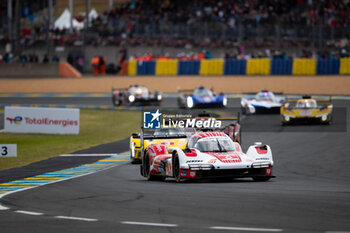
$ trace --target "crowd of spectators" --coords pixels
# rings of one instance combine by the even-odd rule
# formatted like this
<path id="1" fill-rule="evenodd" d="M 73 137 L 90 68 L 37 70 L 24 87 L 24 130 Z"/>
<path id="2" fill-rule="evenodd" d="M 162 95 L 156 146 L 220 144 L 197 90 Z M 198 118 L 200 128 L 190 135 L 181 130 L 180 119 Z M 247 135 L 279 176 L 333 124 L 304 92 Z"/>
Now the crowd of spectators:
<path id="1" fill-rule="evenodd" d="M 287 0 L 283 1 L 269 0 L 187 0 L 132 0 L 117 6 L 113 10 L 101 13 L 91 24 L 86 42 L 91 45 L 120 45 L 123 41 L 127 40 L 129 46 L 167 46 L 183 48 L 202 47 L 230 47 L 238 42 L 238 35 L 246 33 L 239 42 L 252 47 L 298 46 L 298 40 L 305 44 L 301 46 L 308 46 L 310 30 L 304 30 L 305 41 L 292 39 L 276 42 L 277 36 L 260 38 L 257 34 L 251 38 L 247 33 L 258 26 L 266 30 L 279 24 L 283 38 L 283 32 L 295 28 L 304 29 L 308 27 L 315 27 L 319 26 L 336 29 L 342 27 L 350 27 L 350 0 L 339 1 L 325 0 Z M 69 45 L 67 46 L 81 45 L 83 38 L 82 33 L 78 31 L 51 29 L 50 40 L 54 46 Z M 32 28 L 22 28 L 20 46 L 25 47 L 46 43 L 48 27 L 44 26 L 39 26 Z M 336 38 L 328 45 L 334 47 L 343 38 Z M 231 38 L 230 33 L 237 30 L 235 36 Z M 3 37 L 0 42 L 6 43 L 7 38 Z M 241 25 L 245 30 L 237 31 Z M 229 32 L 223 35 L 222 31 Z"/>
<path id="2" fill-rule="evenodd" d="M 39 56 L 33 53 L 27 55 L 27 54 L 23 52 L 22 51 L 20 55 L 16 57 L 11 53 L 4 53 L 4 55 L 0 54 L 0 64 L 3 63 L 8 63 L 6 64 L 13 63 L 48 63 L 51 61 L 50 60 L 47 54 L 44 54 L 44 55 L 40 61 Z M 56 54 L 52 56 L 52 58 L 51 62 L 56 63 L 58 63 L 60 60 L 59 56 L 57 56 Z"/>
<path id="3" fill-rule="evenodd" d="M 86 38 L 86 44 L 94 46 L 102 46 L 106 45 L 121 46 L 127 45 L 128 47 L 139 46 L 183 48 L 184 51 L 199 51 L 199 47 L 208 50 L 198 53 L 192 52 L 180 53 L 171 57 L 167 54 L 157 55 L 151 55 L 152 59 L 160 59 L 177 58 L 181 60 L 190 60 L 212 57 L 207 54 L 210 50 L 218 48 L 227 48 L 225 58 L 242 59 L 261 57 L 278 58 L 289 58 L 288 49 L 293 48 L 306 48 L 298 56 L 308 58 L 336 58 L 349 56 L 350 41 L 346 38 L 350 38 L 350 0 L 334 1 L 328 0 L 204 0 L 130 0 L 108 12 L 104 12 L 91 22 Z M 35 46 L 45 46 L 48 39 L 53 46 L 81 46 L 83 42 L 83 35 L 82 31 L 66 29 L 62 30 L 50 28 L 45 25 L 31 28 L 22 28 L 19 46 L 23 49 Z M 14 59 L 11 53 L 0 55 L 0 62 L 50 62 L 49 58 L 45 56 L 39 59 L 35 54 L 22 54 Z M 314 32 L 319 36 L 318 28 L 338 30 L 333 39 L 311 38 L 309 33 Z M 69 59 L 71 64 L 82 69 L 84 61 L 80 55 Z M 249 36 L 249 30 L 259 28 L 273 33 L 268 37 L 258 33 Z M 289 38 L 282 33 L 288 33 L 291 29 L 303 30 L 306 34 L 298 33 Z M 0 45 L 11 43 L 8 36 L 2 35 L 0 39 Z M 150 54 L 144 55 L 133 55 L 132 57 L 142 60 L 150 58 Z M 277 37 L 274 30 L 268 30 L 279 26 L 281 35 Z M 124 51 L 121 55 L 123 62 L 128 57 Z M 58 62 L 59 58 L 53 55 L 52 62 Z M 225 32 L 236 32 L 236 34 L 221 34 Z M 314 52 L 314 51 L 322 47 L 322 51 Z M 330 36 L 324 32 L 325 38 Z M 84 19 L 80 16 L 79 21 Z M 318 46 L 321 42 L 323 46 Z"/>
<path id="4" fill-rule="evenodd" d="M 282 59 L 292 59 L 294 56 L 288 55 L 285 51 L 277 50 L 278 49 L 272 50 L 268 49 L 262 50 L 256 50 L 252 52 L 246 52 L 243 45 L 236 48 L 228 50 L 225 54 L 223 58 L 226 59 L 242 59 L 259 58 Z M 129 60 L 147 61 L 154 60 L 162 60 L 175 59 L 185 61 L 193 60 L 210 59 L 212 58 L 210 51 L 204 50 L 197 53 L 192 51 L 188 52 L 180 52 L 174 55 L 170 55 L 169 53 L 161 54 L 153 54 L 150 52 L 143 54 L 136 54 L 131 56 Z M 344 49 L 337 53 L 335 52 L 331 52 L 327 50 L 314 53 L 312 51 L 304 49 L 299 57 L 302 58 L 330 59 L 337 59 L 346 57 L 350 57 L 349 53 Z"/>

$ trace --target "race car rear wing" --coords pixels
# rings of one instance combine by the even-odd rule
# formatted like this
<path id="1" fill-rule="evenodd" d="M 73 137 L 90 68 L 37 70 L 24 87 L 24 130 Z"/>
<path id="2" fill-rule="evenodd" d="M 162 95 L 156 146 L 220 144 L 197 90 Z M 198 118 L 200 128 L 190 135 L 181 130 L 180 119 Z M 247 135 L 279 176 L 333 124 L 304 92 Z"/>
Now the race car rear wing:
<path id="1" fill-rule="evenodd" d="M 330 95 L 328 98 L 320 97 L 322 98 L 312 98 L 314 100 L 317 102 L 317 107 L 313 109 L 319 109 L 332 105 L 332 100 Z M 290 109 L 294 109 L 297 102 L 301 99 L 311 99 L 311 98 L 311 96 L 305 96 L 301 98 L 286 99 L 283 103 L 282 106 L 285 108 Z"/>
<path id="2" fill-rule="evenodd" d="M 195 89 L 178 89 L 178 93 L 181 94 L 193 94 L 194 90 Z M 210 89 L 214 94 L 214 92 L 213 88 L 210 88 Z"/>
<path id="3" fill-rule="evenodd" d="M 311 99 L 311 97 L 312 96 L 303 96 L 305 97 L 301 97 L 289 98 L 285 99 L 284 103 L 294 103 L 301 99 Z M 318 102 L 326 102 L 331 103 L 332 101 L 332 99 L 330 95 L 328 98 L 324 97 L 322 97 L 316 98 L 318 97 L 312 98 L 312 99 L 316 100 Z"/>
<path id="4" fill-rule="evenodd" d="M 112 87 L 112 92 L 117 91 L 123 92 L 127 92 L 128 90 L 128 88 L 118 88 Z"/>
<path id="5" fill-rule="evenodd" d="M 331 102 L 332 99 L 330 95 L 328 98 L 323 97 L 321 98 L 311 98 L 319 102 Z M 301 99 L 304 99 L 302 98 L 298 97 L 300 98 L 287 98 L 286 101 L 291 102 L 295 102 Z"/>

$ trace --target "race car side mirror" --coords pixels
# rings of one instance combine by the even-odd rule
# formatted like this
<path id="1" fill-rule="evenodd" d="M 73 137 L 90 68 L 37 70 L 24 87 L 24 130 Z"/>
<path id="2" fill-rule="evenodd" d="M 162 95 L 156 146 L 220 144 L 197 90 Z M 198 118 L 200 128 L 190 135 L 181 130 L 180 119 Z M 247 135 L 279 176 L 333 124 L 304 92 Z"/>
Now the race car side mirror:
<path id="1" fill-rule="evenodd" d="M 139 135 L 139 133 L 135 132 L 134 132 L 130 135 L 133 137 L 138 137 Z"/>
<path id="2" fill-rule="evenodd" d="M 183 148 L 183 152 L 186 153 L 191 153 L 191 149 L 187 147 L 184 149 Z"/>

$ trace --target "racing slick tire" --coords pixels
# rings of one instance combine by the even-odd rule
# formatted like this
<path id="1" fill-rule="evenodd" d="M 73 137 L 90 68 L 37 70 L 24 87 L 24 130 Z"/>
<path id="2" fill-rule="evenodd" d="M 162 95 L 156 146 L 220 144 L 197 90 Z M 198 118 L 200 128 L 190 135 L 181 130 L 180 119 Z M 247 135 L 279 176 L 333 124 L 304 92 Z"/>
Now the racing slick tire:
<path id="1" fill-rule="evenodd" d="M 253 180 L 257 182 L 262 182 L 270 180 L 271 177 L 265 176 L 256 176 L 251 178 L 253 179 Z"/>
<path id="2" fill-rule="evenodd" d="M 173 160 L 173 175 L 175 179 L 176 182 L 180 182 L 181 181 L 180 172 L 180 163 L 178 154 L 175 152 L 173 155 L 172 162 Z"/>
<path id="3" fill-rule="evenodd" d="M 151 166 L 149 156 L 147 151 L 145 151 L 144 168 L 144 173 L 147 178 L 147 180 L 152 181 L 164 181 L 165 179 L 165 177 L 161 176 L 154 175 L 150 174 Z"/>
<path id="4" fill-rule="evenodd" d="M 113 104 L 114 106 L 118 106 L 122 105 L 122 101 L 121 98 L 117 98 L 113 96 L 112 101 L 113 99 Z"/>

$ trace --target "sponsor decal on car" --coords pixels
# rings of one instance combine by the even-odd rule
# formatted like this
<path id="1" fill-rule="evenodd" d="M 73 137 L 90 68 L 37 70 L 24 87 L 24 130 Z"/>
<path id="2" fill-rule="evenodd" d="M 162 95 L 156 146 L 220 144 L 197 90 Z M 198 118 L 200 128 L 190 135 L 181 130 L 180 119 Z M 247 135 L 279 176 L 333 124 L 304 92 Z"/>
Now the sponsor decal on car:
<path id="1" fill-rule="evenodd" d="M 272 173 L 272 169 L 273 168 L 269 167 L 265 169 L 266 175 L 271 175 Z"/>
<path id="2" fill-rule="evenodd" d="M 207 162 L 213 164 L 216 163 L 216 159 L 212 159 Z"/>
<path id="3" fill-rule="evenodd" d="M 220 160 L 221 162 L 226 163 L 238 163 L 242 162 L 241 157 L 236 153 L 222 153 L 210 152 L 212 153 L 208 153 L 208 154 L 213 156 Z"/>
<path id="4" fill-rule="evenodd" d="M 187 160 L 186 163 L 198 163 L 203 162 L 203 160 Z"/>
<path id="5" fill-rule="evenodd" d="M 190 177 L 194 178 L 196 176 L 196 172 L 194 171 L 190 171 Z"/>

